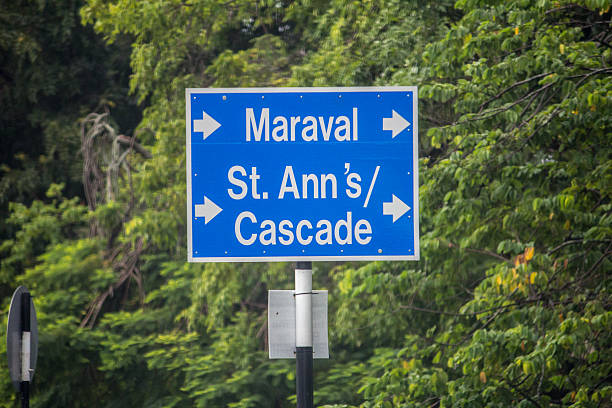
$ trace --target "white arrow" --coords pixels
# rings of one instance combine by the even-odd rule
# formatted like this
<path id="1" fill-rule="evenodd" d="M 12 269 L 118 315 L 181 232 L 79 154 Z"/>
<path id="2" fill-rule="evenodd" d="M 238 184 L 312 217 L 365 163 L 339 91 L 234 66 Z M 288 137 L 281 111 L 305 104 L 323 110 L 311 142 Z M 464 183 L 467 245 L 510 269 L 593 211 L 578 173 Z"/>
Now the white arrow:
<path id="1" fill-rule="evenodd" d="M 222 125 L 204 111 L 203 112 L 203 119 L 197 119 L 193 121 L 193 127 L 195 132 L 203 132 L 203 139 L 205 140 L 209 136 Z"/>
<path id="2" fill-rule="evenodd" d="M 410 122 L 406 120 L 394 110 L 392 110 L 392 118 L 383 118 L 383 130 L 392 130 L 392 138 L 394 138 L 402 131 L 408 126 L 410 126 Z"/>
<path id="3" fill-rule="evenodd" d="M 392 194 L 392 202 L 383 202 L 383 215 L 393 215 L 393 222 L 394 222 L 411 209 L 411 208 L 398 198 Z"/>
<path id="4" fill-rule="evenodd" d="M 204 217 L 206 224 L 219 214 L 223 210 L 211 200 L 204 196 L 204 204 L 199 204 L 195 205 L 195 217 Z"/>

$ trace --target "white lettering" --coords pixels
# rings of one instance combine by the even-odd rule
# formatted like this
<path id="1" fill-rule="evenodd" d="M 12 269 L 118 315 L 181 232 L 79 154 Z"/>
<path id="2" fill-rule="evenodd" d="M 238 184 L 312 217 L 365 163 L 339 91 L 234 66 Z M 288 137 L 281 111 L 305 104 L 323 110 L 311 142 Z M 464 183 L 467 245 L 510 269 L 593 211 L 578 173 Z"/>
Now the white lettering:
<path id="1" fill-rule="evenodd" d="M 242 199 L 246 196 L 247 192 L 247 184 L 242 180 L 238 179 L 233 175 L 238 171 L 242 176 L 246 176 L 246 172 L 244 168 L 240 166 L 236 165 L 231 167 L 228 172 L 228 179 L 230 183 L 236 186 L 241 188 L 241 192 L 237 193 L 232 189 L 227 189 L 228 193 L 231 198 L 235 200 Z"/>
<path id="2" fill-rule="evenodd" d="M 351 173 L 347 178 L 347 183 L 349 187 L 345 190 L 348 197 L 352 198 L 356 198 L 360 196 L 361 192 L 361 187 L 359 183 L 356 183 L 361 181 L 361 178 L 359 174 L 355 173 Z M 355 190 L 353 191 L 349 190 L 349 188 L 351 188 Z M 356 182 L 352 180 L 356 180 L 358 182 Z"/>
<path id="3" fill-rule="evenodd" d="M 322 245 L 327 245 L 325 244 L 332 245 L 332 225 L 330 221 L 322 219 L 317 222 L 317 228 L 324 228 L 317 231 L 315 239 L 316 239 L 317 244 Z M 322 238 L 324 234 L 326 238 Z"/>
<path id="4" fill-rule="evenodd" d="M 356 107 L 353 107 L 353 124 L 352 122 L 353 128 L 353 141 L 357 141 L 358 139 L 358 112 Z"/>
<path id="5" fill-rule="evenodd" d="M 263 230 L 260 235 L 259 239 L 262 245 L 276 245 L 276 228 L 275 223 L 271 220 L 264 220 L 260 226 Z M 270 238 L 266 238 L 267 235 Z"/>
<path id="6" fill-rule="evenodd" d="M 257 237 L 257 234 L 252 234 L 248 240 L 244 238 L 241 233 L 241 223 L 244 218 L 248 218 L 252 223 L 256 223 L 257 220 L 254 214 L 248 211 L 243 211 L 245 212 L 240 213 L 236 219 L 235 224 L 235 235 L 239 242 L 243 245 L 252 245 L 255 241 Z"/>
<path id="7" fill-rule="evenodd" d="M 292 231 L 293 225 L 290 220 L 282 220 L 279 224 L 279 233 L 283 235 L 279 238 L 279 242 L 283 245 L 290 245 L 292 244 L 294 240 L 294 236 Z M 290 228 L 291 229 L 286 229 L 286 227 Z M 287 238 L 284 237 L 286 236 Z"/>
<path id="8" fill-rule="evenodd" d="M 335 175 L 330 173 L 331 174 L 322 174 L 321 177 L 321 198 L 326 198 L 327 185 L 327 181 L 331 181 L 332 194 L 332 198 L 337 198 L 337 181 Z"/>
<path id="9" fill-rule="evenodd" d="M 250 176 L 249 174 L 249 179 L 251 180 L 252 190 L 252 197 L 255 199 L 260 199 L 260 195 L 257 191 L 257 182 L 261 177 L 261 176 L 257 174 L 257 170 L 256 167 L 252 167 L 252 171 Z"/>
<path id="10" fill-rule="evenodd" d="M 353 227 L 351 212 L 347 212 L 345 219 L 340 219 L 334 222 L 326 219 L 321 219 L 316 222 L 316 228 L 312 228 L 314 223 L 307 219 L 298 220 L 295 230 L 292 221 L 285 219 L 279 222 L 269 219 L 263 220 L 259 226 L 254 214 L 248 210 L 239 214 L 235 222 L 235 236 L 242 245 L 252 245 L 257 241 L 264 246 L 276 245 L 279 243 L 286 246 L 294 244 L 296 240 L 301 245 L 311 245 L 314 241 L 318 246 L 331 245 L 335 242 L 339 245 L 353 245 L 353 236 L 357 245 L 368 245 L 372 239 L 372 228 L 370 222 L 360 218 Z M 244 233 L 249 230 L 254 232 L 245 237 Z M 249 221 L 244 223 L 245 218 Z"/>
<path id="11" fill-rule="evenodd" d="M 340 116 L 336 118 L 335 124 L 339 125 L 341 121 L 344 123 L 340 126 L 336 127 L 334 135 L 337 141 L 350 141 L 350 120 L 345 116 Z M 344 133 L 341 135 L 341 131 Z"/>
<path id="12" fill-rule="evenodd" d="M 318 179 L 316 175 L 314 174 L 304 174 L 306 175 L 302 175 L 302 198 L 308 198 L 308 181 L 312 181 L 313 185 L 313 198 L 317 198 L 319 197 L 318 188 L 319 188 L 318 183 Z"/>
<path id="13" fill-rule="evenodd" d="M 305 141 L 317 141 L 317 124 L 316 119 L 312 116 L 306 116 L 303 121 L 304 126 L 308 122 L 310 122 L 310 125 L 305 126 L 302 131 L 302 139 Z M 307 133 L 310 132 L 310 134 Z"/>
<path id="14" fill-rule="evenodd" d="M 358 141 L 358 107 L 352 107 L 352 116 L 329 116 L 325 117 L 308 115 L 302 120 L 301 116 L 285 116 L 279 115 L 272 118 L 272 142 L 294 142 L 298 136 L 305 142 L 315 142 L 319 141 L 318 135 L 322 135 L 322 141 L 331 141 L 332 130 L 336 141 Z M 262 108 L 257 120 L 254 108 L 245 108 L 246 141 L 251 142 L 270 141 L 270 108 Z"/>
<path id="15" fill-rule="evenodd" d="M 287 119 L 282 116 L 278 116 L 274 118 L 273 123 L 275 125 L 280 122 L 280 125 L 275 126 L 272 132 L 272 137 L 276 142 L 284 141 L 288 141 L 288 128 Z M 279 131 L 282 131 L 282 133 L 279 137 Z"/>
<path id="16" fill-rule="evenodd" d="M 294 194 L 294 199 L 300 199 L 299 192 L 293 171 L 292 166 L 286 166 L 285 171 L 283 177 L 281 188 L 279 192 L 278 199 L 283 199 L 285 193 L 290 192 Z M 288 180 L 292 186 L 288 187 L 287 185 Z"/>
<path id="17" fill-rule="evenodd" d="M 325 141 L 329 141 L 331 133 L 333 118 L 335 117 L 331 116 L 328 118 L 327 129 L 325 126 L 325 122 L 323 117 L 318 117 L 320 126 L 321 128 L 323 139 Z"/>
<path id="18" fill-rule="evenodd" d="M 263 108 L 260 117 L 260 121 L 258 126 L 256 123 L 254 113 L 252 108 L 246 108 L 246 142 L 251 141 L 251 127 L 253 130 L 254 141 L 261 141 L 262 131 L 264 132 L 265 136 L 265 141 L 269 141 L 269 108 Z"/>
<path id="19" fill-rule="evenodd" d="M 291 141 L 295 141 L 295 127 L 300 121 L 300 116 L 296 116 L 298 117 L 290 117 L 291 131 L 290 135 L 291 139 Z"/>
<path id="20" fill-rule="evenodd" d="M 358 243 L 362 245 L 366 245 L 370 242 L 372 237 L 368 236 L 363 238 L 362 239 L 361 234 L 372 234 L 371 224 L 366 220 L 361 219 L 355 225 L 355 238 Z"/>
<path id="21" fill-rule="evenodd" d="M 347 211 L 347 220 L 339 220 L 336 224 L 334 230 L 334 235 L 337 243 L 341 245 L 352 244 L 352 213 Z M 345 238 L 341 238 L 340 234 L 340 230 L 342 227 L 346 227 L 346 234 Z"/>
<path id="22" fill-rule="evenodd" d="M 305 240 L 302 236 L 302 228 L 306 225 L 308 229 L 312 229 L 312 224 L 307 220 L 301 220 L 297 225 L 296 230 L 296 234 L 298 242 L 303 245 L 307 245 L 310 244 L 312 240 L 312 236 L 310 234 Z"/>

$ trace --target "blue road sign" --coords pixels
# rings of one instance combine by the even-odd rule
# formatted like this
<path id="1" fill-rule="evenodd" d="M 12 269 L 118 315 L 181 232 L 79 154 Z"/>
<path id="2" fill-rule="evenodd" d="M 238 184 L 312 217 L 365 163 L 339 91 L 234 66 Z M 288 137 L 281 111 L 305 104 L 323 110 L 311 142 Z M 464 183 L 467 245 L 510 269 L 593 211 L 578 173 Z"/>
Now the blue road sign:
<path id="1" fill-rule="evenodd" d="M 190 262 L 336 260 L 419 260 L 418 193 L 418 119 L 416 87 L 359 87 L 355 88 L 282 88 L 186 89 L 188 258 Z"/>

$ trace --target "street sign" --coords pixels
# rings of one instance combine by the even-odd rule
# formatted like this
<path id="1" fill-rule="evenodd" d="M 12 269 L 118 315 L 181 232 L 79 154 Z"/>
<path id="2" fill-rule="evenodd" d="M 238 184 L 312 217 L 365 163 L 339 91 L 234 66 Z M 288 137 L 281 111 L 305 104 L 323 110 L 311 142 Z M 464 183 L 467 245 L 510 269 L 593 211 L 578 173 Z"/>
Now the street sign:
<path id="1" fill-rule="evenodd" d="M 269 359 L 292 359 L 296 357 L 296 303 L 294 290 L 268 290 L 268 333 Z M 328 290 L 312 290 L 312 328 L 313 358 L 320 359 L 329 359 L 328 336 L 328 322 L 327 318 L 328 306 Z"/>
<path id="2" fill-rule="evenodd" d="M 358 87 L 354 88 L 254 88 L 232 89 L 186 89 L 188 258 L 190 262 L 361 260 L 419 260 L 417 87 Z"/>
<path id="3" fill-rule="evenodd" d="M 28 291 L 25 287 L 21 286 L 15 290 L 10 303 L 7 327 L 7 352 L 9 375 L 12 383 L 16 391 L 22 391 L 22 382 L 31 382 L 36 368 L 38 344 L 38 335 L 36 315 L 34 304 Z M 29 316 L 23 314 L 25 309 L 29 312 Z"/>

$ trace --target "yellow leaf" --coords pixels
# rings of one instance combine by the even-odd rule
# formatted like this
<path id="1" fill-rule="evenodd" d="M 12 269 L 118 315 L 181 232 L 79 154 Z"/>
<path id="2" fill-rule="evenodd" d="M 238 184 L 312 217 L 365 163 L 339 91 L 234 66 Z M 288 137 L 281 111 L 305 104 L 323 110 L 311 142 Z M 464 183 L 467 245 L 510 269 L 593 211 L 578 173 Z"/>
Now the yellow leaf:
<path id="1" fill-rule="evenodd" d="M 535 283 L 535 279 L 537 275 L 537 273 L 536 272 L 532 272 L 530 276 L 530 283 L 533 285 Z"/>
<path id="2" fill-rule="evenodd" d="M 528 261 L 532 259 L 534 255 L 534 247 L 527 247 L 524 252 L 525 260 L 526 261 Z"/>
<path id="3" fill-rule="evenodd" d="M 569 230 L 571 226 L 569 219 L 568 221 L 567 219 L 564 225 L 564 229 L 566 230 Z"/>
<path id="4" fill-rule="evenodd" d="M 412 370 L 416 367 L 417 363 L 417 361 L 413 358 L 409 361 L 403 361 L 402 364 L 404 369 L 408 370 Z"/>
<path id="5" fill-rule="evenodd" d="M 497 275 L 496 282 L 498 286 L 501 286 L 502 284 L 502 280 L 501 275 Z"/>
<path id="6" fill-rule="evenodd" d="M 559 46 L 559 50 L 561 54 L 564 54 L 565 47 L 564 44 L 560 44 Z"/>
<path id="7" fill-rule="evenodd" d="M 515 27 L 514 31 L 515 35 L 518 35 L 519 33 L 519 27 Z"/>
<path id="8" fill-rule="evenodd" d="M 572 114 L 577 115 L 578 113 L 578 111 L 577 110 L 573 110 L 572 113 Z"/>
<path id="9" fill-rule="evenodd" d="M 529 361 L 524 361 L 522 365 L 523 371 L 526 375 L 529 375 L 532 370 L 533 366 L 531 362 Z"/>
<path id="10" fill-rule="evenodd" d="M 549 220 L 552 220 L 555 214 L 553 213 L 555 212 L 551 212 L 549 216 Z"/>
<path id="11" fill-rule="evenodd" d="M 486 372 L 482 371 L 480 373 L 480 380 L 482 383 L 486 383 L 487 382 L 487 378 L 485 373 Z"/>
<path id="12" fill-rule="evenodd" d="M 591 111 L 595 111 L 596 109 L 595 105 L 591 105 L 590 108 Z"/>

